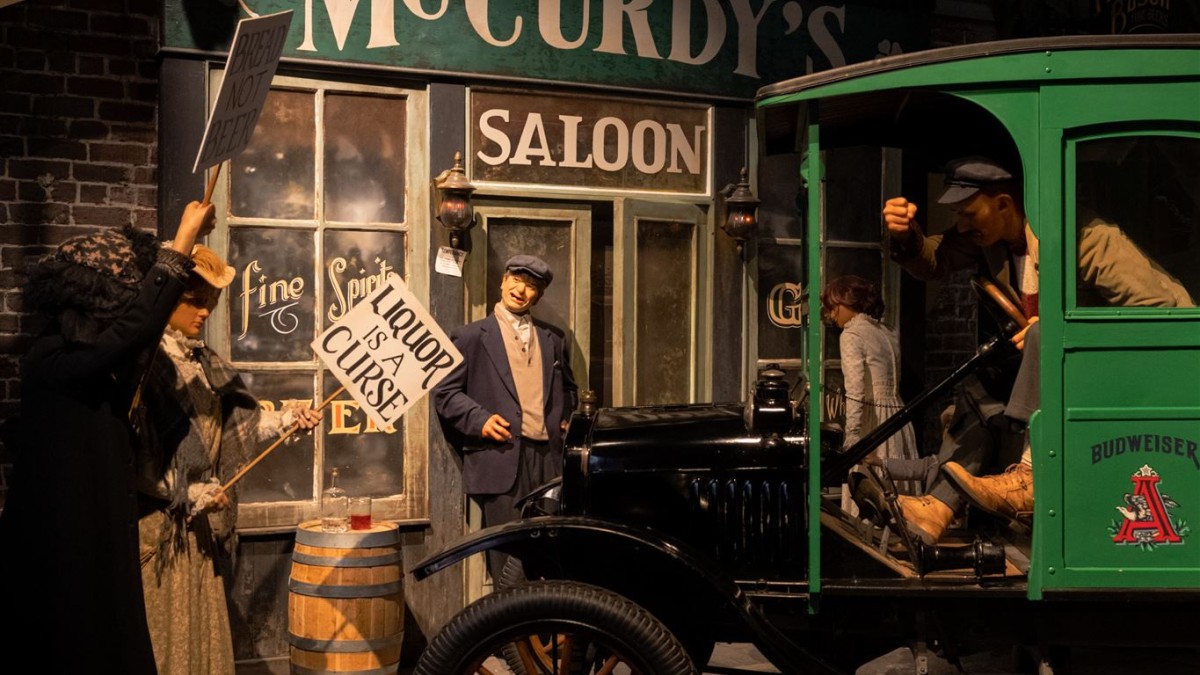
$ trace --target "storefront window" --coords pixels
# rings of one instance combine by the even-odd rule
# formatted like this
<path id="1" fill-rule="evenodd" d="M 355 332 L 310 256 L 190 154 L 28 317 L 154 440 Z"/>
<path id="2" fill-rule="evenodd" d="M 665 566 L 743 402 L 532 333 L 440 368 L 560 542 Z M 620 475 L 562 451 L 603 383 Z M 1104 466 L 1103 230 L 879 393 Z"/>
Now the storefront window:
<path id="1" fill-rule="evenodd" d="M 886 261 L 884 246 L 885 236 L 880 212 L 885 199 L 892 196 L 889 181 L 890 168 L 898 165 L 888 148 L 852 147 L 826 151 L 823 157 L 825 176 L 822 186 L 823 266 L 821 278 L 824 284 L 840 276 L 855 275 L 878 285 L 885 304 L 884 322 L 896 329 L 898 293 L 897 270 Z M 845 408 L 840 352 L 840 329 L 827 325 L 823 332 L 824 377 L 822 406 L 826 421 L 841 422 Z"/>
<path id="2" fill-rule="evenodd" d="M 397 188 L 405 185 L 404 177 L 407 166 L 405 129 L 406 103 L 404 99 L 373 96 L 329 94 L 325 100 L 325 140 L 324 159 L 325 187 L 325 218 L 329 221 L 356 223 L 404 221 L 405 191 Z"/>
<path id="3" fill-rule="evenodd" d="M 249 147 L 230 162 L 230 211 L 234 216 L 282 219 L 310 219 L 314 218 L 315 127 L 314 93 L 273 89 L 267 98 Z"/>
<path id="4" fill-rule="evenodd" d="M 238 272 L 209 328 L 209 341 L 232 359 L 264 406 L 278 408 L 295 399 L 318 404 L 335 393 L 341 385 L 315 356 L 310 343 L 393 273 L 418 286 L 425 282 L 411 276 L 408 261 L 411 216 L 428 203 L 423 189 L 411 195 L 409 186 L 420 180 L 411 170 L 424 162 L 409 156 L 408 140 L 419 135 L 414 125 L 423 124 L 424 94 L 419 91 L 276 78 L 249 147 L 231 163 L 214 202 L 225 205 L 213 243 Z M 332 467 L 339 469 L 339 484 L 347 493 L 373 496 L 380 519 L 421 519 L 427 515 L 425 444 L 405 440 L 426 430 L 424 410 L 416 408 L 394 427 L 379 429 L 344 390 L 328 402 L 319 432 L 277 449 L 242 479 L 239 526 L 262 528 L 288 527 L 315 514 L 315 496 L 324 488 Z"/>

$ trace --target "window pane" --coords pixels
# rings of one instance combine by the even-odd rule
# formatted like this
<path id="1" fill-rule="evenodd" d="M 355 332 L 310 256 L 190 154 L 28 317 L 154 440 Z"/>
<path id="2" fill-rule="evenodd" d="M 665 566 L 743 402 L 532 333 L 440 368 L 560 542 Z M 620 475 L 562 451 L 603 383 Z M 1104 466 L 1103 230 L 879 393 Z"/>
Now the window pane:
<path id="1" fill-rule="evenodd" d="M 302 501 L 313 499 L 314 436 L 309 434 L 295 434 L 296 441 L 283 444 L 257 464 L 239 482 L 241 503 L 276 501 Z M 258 396 L 261 403 L 269 404 L 273 409 L 280 409 L 286 401 L 298 400 L 313 401 L 313 377 L 311 373 L 265 373 L 243 372 L 242 376 L 248 388 Z M 275 439 L 262 442 L 258 452 L 266 449 Z M 329 423 L 327 418 L 321 425 L 326 428 Z"/>
<path id="2" fill-rule="evenodd" d="M 324 183 L 325 219 L 332 221 L 356 222 L 403 222 L 405 201 L 406 100 L 398 98 L 329 94 L 325 100 L 325 118 Z"/>
<path id="3" fill-rule="evenodd" d="M 842 370 L 838 367 L 825 367 L 825 379 L 820 393 L 821 401 L 822 420 L 826 422 L 844 424 L 846 403 L 844 391 L 844 378 Z"/>
<path id="4" fill-rule="evenodd" d="M 313 93 L 271 89 L 268 95 L 249 146 L 230 162 L 231 191 L 230 210 L 234 216 L 310 220 L 314 218 L 314 146 L 315 130 Z"/>
<path id="5" fill-rule="evenodd" d="M 774 180 L 758 182 L 757 188 L 763 205 L 759 207 L 759 238 L 784 238 L 801 239 L 804 235 L 805 194 L 801 173 L 801 155 L 797 153 L 778 155 L 769 155 L 760 159 L 760 171 L 765 175 L 773 176 Z"/>
<path id="6" fill-rule="evenodd" d="M 405 233 L 394 231 L 331 230 L 324 232 L 324 269 L 323 278 L 324 306 L 322 310 L 322 326 L 326 327 L 339 320 L 362 299 L 379 287 L 391 272 L 404 277 Z"/>
<path id="7" fill-rule="evenodd" d="M 231 358 L 236 361 L 312 362 L 315 358 L 310 345 L 315 336 L 313 263 L 315 254 L 312 231 L 263 228 L 233 228 L 230 232 L 229 262 L 238 273 L 229 289 Z"/>
<path id="8" fill-rule="evenodd" d="M 758 250 L 758 286 L 761 296 L 758 314 L 758 347 L 759 359 L 802 359 L 802 336 L 804 328 L 802 321 L 806 298 L 803 290 L 805 249 L 801 246 L 774 246 L 760 242 Z"/>
<path id="9" fill-rule="evenodd" d="M 693 245 L 694 225 L 689 222 L 639 220 L 635 225 L 636 231 L 636 404 L 682 403 L 690 401 L 690 389 L 692 358 L 691 331 L 693 298 Z"/>
<path id="10" fill-rule="evenodd" d="M 535 255 L 547 263 L 554 274 L 554 279 L 533 311 L 535 317 L 564 331 L 571 329 L 570 314 L 572 298 L 571 230 L 572 222 L 568 220 L 491 217 L 488 221 L 486 294 L 489 312 L 500 297 L 499 286 L 507 260 L 517 254 Z"/>
<path id="11" fill-rule="evenodd" d="M 882 251 L 878 249 L 841 248 L 829 247 L 825 253 L 825 270 L 824 279 L 826 283 L 840 276 L 847 275 L 856 275 L 878 285 L 881 281 L 883 262 Z"/>
<path id="12" fill-rule="evenodd" d="M 826 238 L 830 241 L 845 241 L 878 243 L 882 242 L 881 193 L 881 149 L 860 147 L 825 151 L 825 181 L 824 190 Z"/>
<path id="13" fill-rule="evenodd" d="M 1078 260 L 1079 264 L 1077 304 L 1081 306 L 1195 306 L 1194 298 L 1200 297 L 1200 177 L 1200 139 L 1147 136 L 1112 138 L 1080 143 L 1077 149 L 1077 184 Z"/>
<path id="14" fill-rule="evenodd" d="M 393 427 L 381 429 L 376 426 L 348 393 L 343 392 L 326 410 L 324 424 L 325 459 L 322 485 L 327 485 L 331 468 L 339 470 L 338 485 L 352 496 L 370 496 L 374 498 L 397 495 L 403 492 L 404 461 L 403 418 Z M 325 378 L 325 398 L 341 386 L 335 377 L 329 376 Z"/>

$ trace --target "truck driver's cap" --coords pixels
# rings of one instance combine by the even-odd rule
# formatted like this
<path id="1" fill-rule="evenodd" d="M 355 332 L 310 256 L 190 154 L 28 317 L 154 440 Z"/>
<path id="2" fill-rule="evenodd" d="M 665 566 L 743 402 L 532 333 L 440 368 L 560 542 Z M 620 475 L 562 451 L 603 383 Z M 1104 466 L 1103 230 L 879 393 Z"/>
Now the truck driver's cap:
<path id="1" fill-rule="evenodd" d="M 970 156 L 956 159 L 947 163 L 945 171 L 945 183 L 947 188 L 943 195 L 938 199 L 938 203 L 949 204 L 960 202 L 974 195 L 985 185 L 1013 180 L 1012 174 L 1004 168 L 989 158 L 978 156 Z"/>

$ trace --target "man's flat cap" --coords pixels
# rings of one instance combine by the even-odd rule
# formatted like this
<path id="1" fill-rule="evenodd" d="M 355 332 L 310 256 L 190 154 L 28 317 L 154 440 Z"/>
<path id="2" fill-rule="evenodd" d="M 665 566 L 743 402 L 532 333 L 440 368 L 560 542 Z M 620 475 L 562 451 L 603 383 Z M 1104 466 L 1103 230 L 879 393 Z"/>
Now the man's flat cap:
<path id="1" fill-rule="evenodd" d="M 548 265 L 541 259 L 532 255 L 520 254 L 510 258 L 506 263 L 505 268 L 508 273 L 524 273 L 542 282 L 543 286 L 547 286 L 552 282 L 553 274 Z"/>
<path id="2" fill-rule="evenodd" d="M 1012 180 L 1014 176 L 1002 166 L 990 159 L 979 156 L 970 156 L 953 160 L 946 164 L 945 175 L 946 192 L 938 199 L 939 203 L 950 204 L 962 201 L 974 195 L 985 185 Z"/>

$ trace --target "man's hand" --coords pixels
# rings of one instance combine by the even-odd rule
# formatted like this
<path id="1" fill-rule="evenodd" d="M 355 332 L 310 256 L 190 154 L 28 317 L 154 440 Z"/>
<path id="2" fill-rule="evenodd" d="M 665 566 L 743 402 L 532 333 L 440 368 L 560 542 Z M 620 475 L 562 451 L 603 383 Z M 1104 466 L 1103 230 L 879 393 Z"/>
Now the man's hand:
<path id="1" fill-rule="evenodd" d="M 1012 336 L 1010 339 L 1018 349 L 1023 351 L 1025 344 L 1025 336 L 1029 329 L 1040 319 L 1037 315 L 1028 320 L 1028 325 Z"/>
<path id="2" fill-rule="evenodd" d="M 883 218 L 888 230 L 889 237 L 899 240 L 904 240 L 911 236 L 915 222 L 915 216 L 917 212 L 917 206 L 901 196 L 892 198 L 887 201 L 882 211 Z"/>
<path id="3" fill-rule="evenodd" d="M 508 430 L 510 423 L 498 414 L 492 414 L 485 422 L 481 431 L 481 436 L 496 441 L 502 442 L 511 439 L 512 435 Z"/>

